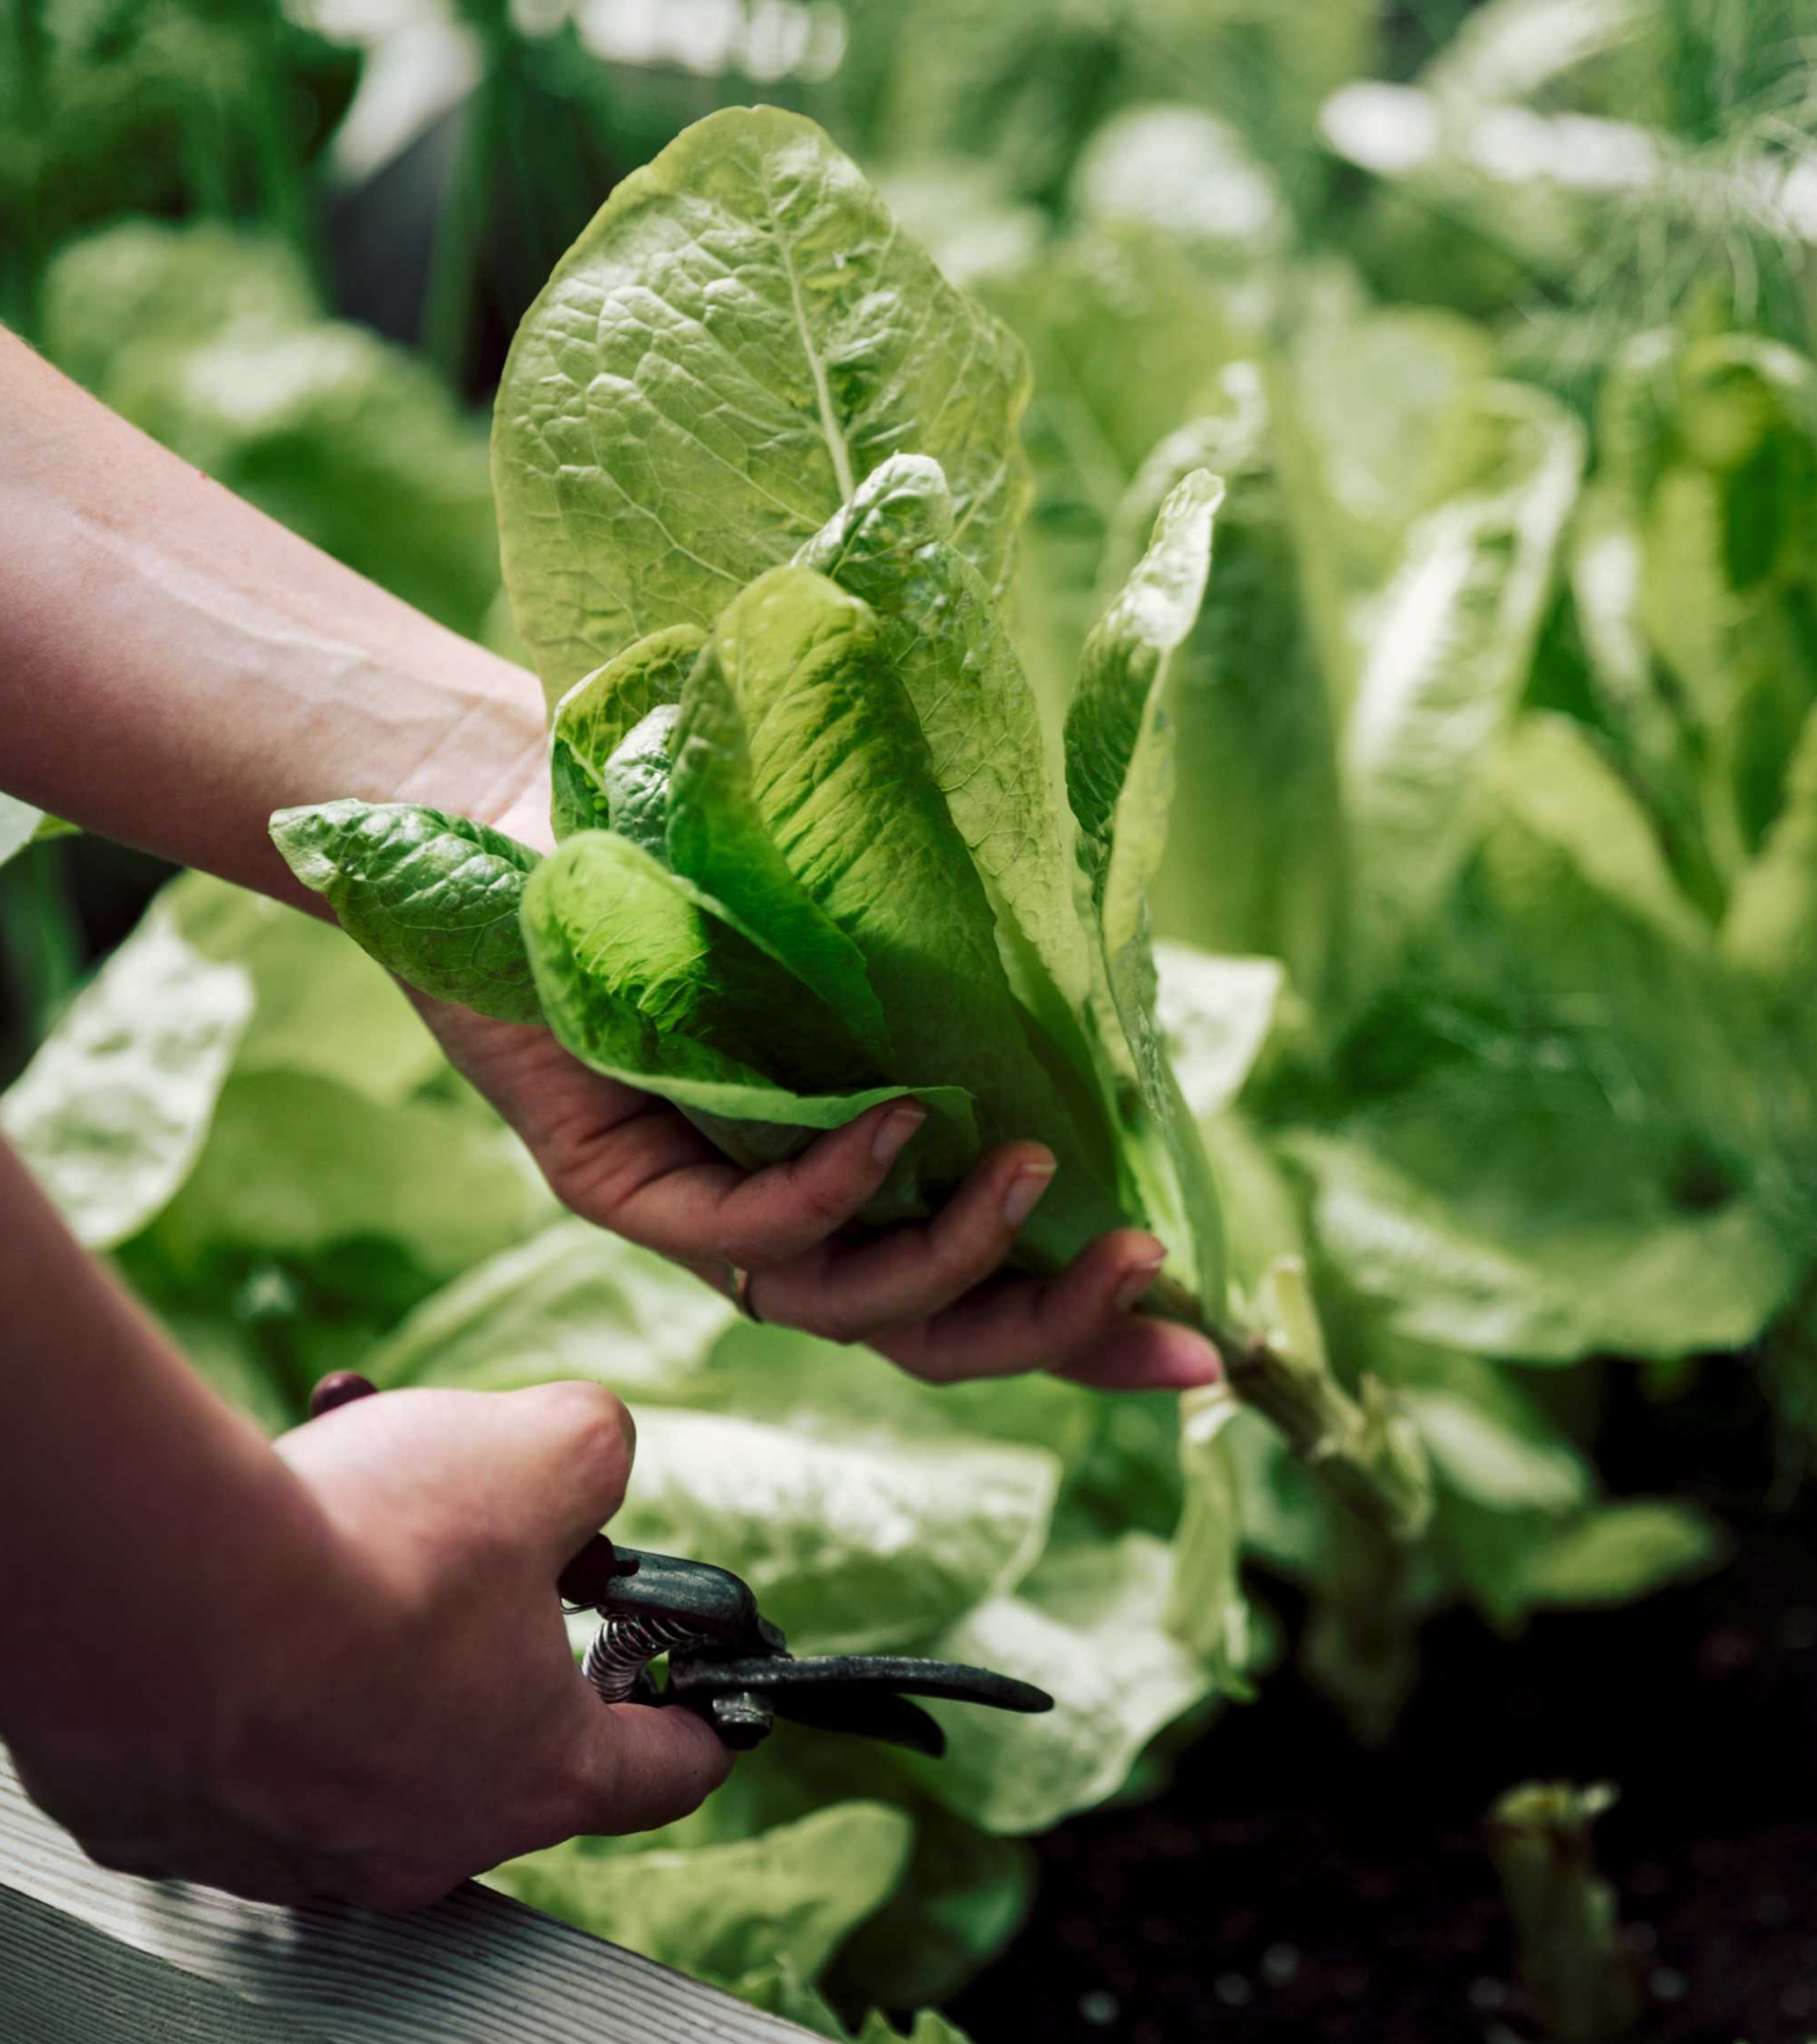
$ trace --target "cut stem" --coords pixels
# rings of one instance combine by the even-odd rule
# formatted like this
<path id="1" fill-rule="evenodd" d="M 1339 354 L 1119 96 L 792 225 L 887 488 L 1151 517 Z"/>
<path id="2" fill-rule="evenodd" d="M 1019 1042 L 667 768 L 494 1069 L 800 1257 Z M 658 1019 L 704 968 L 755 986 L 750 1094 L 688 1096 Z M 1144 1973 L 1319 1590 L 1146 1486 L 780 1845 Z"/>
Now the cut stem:
<path id="1" fill-rule="evenodd" d="M 1265 1417 L 1340 1502 L 1400 1544 L 1419 1540 L 1431 1517 L 1431 1488 L 1423 1451 L 1379 1380 L 1366 1376 L 1355 1396 L 1339 1383 L 1320 1354 L 1294 1353 L 1263 1332 L 1241 1332 L 1220 1326 L 1188 1288 L 1163 1276 L 1150 1289 L 1143 1301 L 1152 1311 L 1195 1327 L 1221 1351 L 1232 1394 Z"/>

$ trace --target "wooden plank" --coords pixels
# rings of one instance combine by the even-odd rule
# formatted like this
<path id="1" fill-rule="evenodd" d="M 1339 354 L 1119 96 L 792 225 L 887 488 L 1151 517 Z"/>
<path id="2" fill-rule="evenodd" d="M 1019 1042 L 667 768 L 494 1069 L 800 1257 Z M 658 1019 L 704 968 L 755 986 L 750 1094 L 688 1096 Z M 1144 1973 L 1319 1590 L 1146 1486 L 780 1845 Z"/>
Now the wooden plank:
<path id="1" fill-rule="evenodd" d="M 30 1805 L 0 1747 L 0 2035 L 10 2044 L 796 2044 L 810 2033 L 471 1883 L 432 1909 L 396 1917 L 329 1904 L 292 1910 L 241 1901 L 204 1887 L 144 1881 L 94 1867 L 70 1838 Z"/>

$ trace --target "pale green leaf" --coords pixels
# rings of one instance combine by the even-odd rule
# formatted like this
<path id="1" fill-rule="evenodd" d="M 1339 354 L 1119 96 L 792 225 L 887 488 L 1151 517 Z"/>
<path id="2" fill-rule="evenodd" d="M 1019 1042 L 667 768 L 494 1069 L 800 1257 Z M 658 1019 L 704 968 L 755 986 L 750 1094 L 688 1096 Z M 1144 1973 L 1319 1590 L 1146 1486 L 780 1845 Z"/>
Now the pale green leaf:
<path id="1" fill-rule="evenodd" d="M 250 977 L 255 1009 L 233 1060 L 236 1072 L 279 1069 L 311 1072 L 350 1084 L 382 1101 L 402 1100 L 445 1066 L 440 1048 L 392 976 L 333 925 L 203 873 L 190 872 L 170 883 L 161 896 L 182 935 L 207 958 L 241 966 Z"/>
<path id="2" fill-rule="evenodd" d="M 1491 1507 L 1507 1510 L 1537 1510 L 1558 1515 L 1584 1502 L 1590 1475 L 1581 1456 L 1566 1442 L 1538 1428 L 1520 1431 L 1466 1397 L 1438 1390 L 1402 1389 L 1401 1400 L 1441 1479 Z"/>
<path id="3" fill-rule="evenodd" d="M 925 1637 L 979 1602 L 1011 1590 L 1027 1574 L 1045 1542 L 1060 1473 L 1057 1458 L 1037 1449 L 983 1440 L 817 1436 L 710 1412 L 640 1406 L 636 1478 L 611 1530 L 630 1544 L 711 1559 L 743 1577 L 798 1651 L 868 1650 Z"/>
<path id="4" fill-rule="evenodd" d="M 1303 271 L 1296 287 L 1290 340 L 1261 354 L 1266 372 L 1270 437 L 1287 527 L 1293 536 L 1307 614 L 1335 715 L 1341 717 L 1353 694 L 1363 648 L 1362 604 L 1393 573 L 1411 523 L 1466 485 L 1481 449 L 1480 394 L 1493 364 L 1492 345 L 1484 330 L 1450 312 L 1425 307 L 1370 307 L 1348 269 Z"/>
<path id="5" fill-rule="evenodd" d="M 495 416 L 494 470 L 506 577 L 518 624 L 553 697 L 638 636 L 675 624 L 709 626 L 740 588 L 796 552 L 889 454 L 912 449 L 941 462 L 953 490 L 960 546 L 994 588 L 1001 582 L 1028 485 L 1014 430 L 1027 395 L 1022 350 L 997 320 L 954 291 L 898 227 L 853 166 L 811 121 L 773 108 L 732 108 L 710 115 L 620 184 L 524 316 L 503 377 Z"/>
<path id="6" fill-rule="evenodd" d="M 1153 1736 L 1207 1698 L 1211 1683 L 1204 1665 L 1166 1630 L 1165 1615 L 1173 1582 L 1173 1558 L 1163 1542 L 1133 1532 L 1112 1543 L 1053 1553 L 1015 1595 L 985 1602 L 939 1637 L 930 1652 L 988 1666 L 1045 1687 L 1056 1697 L 1056 1709 L 1040 1717 L 1025 1717 L 935 1704 L 949 1739 L 943 1761 L 910 1763 L 927 1789 L 988 1830 L 1014 1834 L 1041 1830 L 1117 1791 Z"/>
<path id="7" fill-rule="evenodd" d="M 601 781 L 610 829 L 661 859 L 666 860 L 672 741 L 679 715 L 678 704 L 660 705 L 631 730 L 607 762 Z"/>
<path id="8" fill-rule="evenodd" d="M 1092 888 L 1107 957 L 1115 959 L 1138 937 L 1145 890 L 1158 865 L 1172 787 L 1171 753 L 1161 696 L 1169 658 L 1185 639 L 1199 612 L 1210 566 L 1213 519 L 1224 495 L 1221 481 L 1199 469 L 1177 485 L 1161 508 L 1150 546 L 1086 642 L 1077 691 L 1067 722 L 1067 788 L 1081 833 L 1081 859 Z"/>
<path id="9" fill-rule="evenodd" d="M 568 1219 L 467 1272 L 419 1306 L 364 1363 L 365 1373 L 383 1388 L 412 1383 L 503 1390 L 553 1380 L 595 1378 L 629 1398 L 686 1399 L 690 1378 L 704 1371 L 714 1344 L 738 1318 L 732 1301 L 677 1265 L 581 1221 Z"/>
<path id="10" fill-rule="evenodd" d="M 1313 1172 L 1314 1229 L 1323 1250 L 1350 1286 L 1381 1305 L 1395 1330 L 1432 1343 L 1540 1362 L 1564 1362 L 1601 1351 L 1665 1357 L 1741 1347 L 1755 1336 L 1787 1298 L 1801 1264 L 1778 1226 L 1743 1186 L 1712 1202 L 1682 1178 L 1686 1165 L 1669 1128 L 1622 1122 L 1585 1075 L 1437 1076 L 1375 1114 L 1354 1117 L 1341 1135 L 1298 1135 L 1290 1147 Z"/>
<path id="11" fill-rule="evenodd" d="M 1577 886 L 1593 893 L 1615 912 L 1651 927 L 1663 938 L 1694 952 L 1708 948 L 1710 928 L 1678 888 L 1649 819 L 1620 777 L 1575 719 L 1544 713 L 1526 715 L 1511 729 L 1490 767 L 1487 778 L 1498 825 L 1510 826 L 1572 869 Z"/>
<path id="12" fill-rule="evenodd" d="M 1163 502 L 1150 546 L 1087 639 L 1065 735 L 1067 793 L 1079 829 L 1078 854 L 1096 920 L 1098 1004 L 1102 1030 L 1123 1052 L 1165 1152 L 1173 1198 L 1163 1201 L 1190 1239 L 1194 1280 L 1209 1310 L 1220 1309 L 1224 1285 L 1223 1243 L 1215 1189 L 1192 1120 L 1161 1047 L 1155 1013 L 1156 991 L 1145 892 L 1161 860 L 1173 765 L 1163 697 L 1168 662 L 1197 617 L 1210 564 L 1213 519 L 1223 494 L 1223 484 L 1201 469 L 1183 479 Z"/>
<path id="13" fill-rule="evenodd" d="M 678 703 L 687 672 L 697 659 L 706 635 L 697 627 L 682 626 L 650 634 L 578 682 L 555 705 L 551 724 L 552 826 L 557 839 L 583 829 L 607 827 L 611 820 L 604 779 L 609 760 L 633 730 L 658 708 Z"/>
<path id="14" fill-rule="evenodd" d="M 348 799 L 277 812 L 271 820 L 272 837 L 299 881 L 327 900 L 344 930 L 379 961 L 425 994 L 469 1007 L 500 1020 L 528 1022 L 540 1019 L 536 991 L 518 922 L 525 879 L 537 864 L 537 853 L 487 826 L 413 804 L 374 804 Z"/>
<path id="15" fill-rule="evenodd" d="M 90 1248 L 110 1248 L 137 1232 L 170 1202 L 200 1156 L 238 1043 L 254 1010 L 253 988 L 238 965 L 214 962 L 184 939 L 168 908 L 155 906 L 132 935 L 107 960 L 0 1102 L 0 1131 L 13 1143 L 80 1241 Z"/>
<path id="16" fill-rule="evenodd" d="M 586 1838 L 507 1862 L 487 1877 L 487 1882 L 524 1902 L 662 1963 L 730 1980 L 783 1961 L 803 1982 L 818 1977 L 845 1936 L 891 1895 L 907 1868 L 913 1839 L 913 1821 L 903 1811 L 877 1802 L 845 1802 L 746 1840 L 682 1849 L 660 1847 L 628 1855 L 597 1852 Z"/>
<path id="17" fill-rule="evenodd" d="M 446 1278 L 520 1240 L 554 1216 L 555 1204 L 523 1149 L 489 1113 L 465 1101 L 410 1101 L 386 1106 L 346 1084 L 311 1073 L 273 1070 L 233 1077 L 222 1090 L 208 1145 L 161 1222 L 161 1236 L 174 1250 L 190 1257 L 221 1245 L 306 1258 L 343 1243 L 373 1239 L 397 1243 L 430 1276 Z"/>
<path id="18" fill-rule="evenodd" d="M 805 1131 L 836 1127 L 906 1089 L 865 1084 L 865 1062 L 833 1016 L 767 957 L 700 904 L 699 898 L 641 848 L 607 831 L 572 836 L 536 871 L 524 894 L 522 920 L 544 1017 L 565 1048 L 593 1069 L 675 1101 L 709 1123 L 715 1140 L 747 1164 L 769 1161 L 803 1145 Z M 972 1142 L 963 1095 L 937 1086 L 917 1090 L 937 1116 L 904 1154 L 892 1183 L 901 1191 L 924 1159 L 934 1172 L 951 1172 Z M 781 1014 L 789 1018 L 786 1032 L 764 1025 Z M 844 1083 L 854 1091 L 821 1090 Z"/>
<path id="19" fill-rule="evenodd" d="M 1738 875 L 1722 925 L 1720 940 L 1724 955 L 1744 973 L 1808 1021 L 1817 1001 L 1817 711 L 1808 713 L 1788 771 L 1783 810 L 1758 855 Z"/>
<path id="20" fill-rule="evenodd" d="M 954 517 L 945 481 L 937 464 L 920 455 L 893 456 L 871 474 L 855 498 L 797 557 L 871 606 L 879 620 L 878 655 L 902 684 L 926 744 L 933 777 L 991 898 L 1012 978 L 1032 981 L 1031 1006 L 1056 1033 L 1074 1032 L 1089 996 L 1091 973 L 1085 934 L 1071 890 L 1069 852 L 1049 775 L 1039 709 L 986 585 L 952 541 Z"/>
<path id="21" fill-rule="evenodd" d="M 1409 532 L 1402 562 L 1374 616 L 1342 746 L 1342 784 L 1355 887 L 1354 981 L 1359 994 L 1378 984 L 1441 900 L 1468 854 L 1481 819 L 1474 784 L 1519 703 L 1551 584 L 1558 543 L 1577 489 L 1584 439 L 1570 413 L 1534 389 L 1493 385 L 1482 404 L 1500 431 L 1500 454 L 1480 485 L 1427 512 Z"/>
<path id="22" fill-rule="evenodd" d="M 0 866 L 33 841 L 44 818 L 44 813 L 10 796 L 0 793 Z"/>
<path id="23" fill-rule="evenodd" d="M 763 578 L 733 604 L 689 678 L 671 747 L 669 855 L 674 868 L 724 907 L 726 915 L 818 995 L 879 1058 L 888 1054 L 888 1031 L 860 950 L 789 862 L 774 835 L 766 795 L 805 733 L 791 728 L 757 754 L 751 726 L 761 734 L 778 699 L 799 698 L 810 707 L 821 692 L 855 689 L 873 629 L 868 610 L 803 570 Z"/>
<path id="24" fill-rule="evenodd" d="M 1202 466 L 1226 478 L 1226 493 L 1217 516 L 1216 567 L 1193 627 L 1172 662 L 1166 698 L 1182 796 L 1171 808 L 1165 854 L 1149 893 L 1156 931 L 1222 954 L 1266 954 L 1284 960 L 1298 990 L 1316 1000 L 1331 975 L 1344 917 L 1345 870 L 1332 712 L 1306 614 L 1305 573 L 1285 517 L 1261 385 L 1251 363 L 1226 372 L 1227 411 L 1185 426 L 1154 450 L 1120 507 L 1106 567 L 1138 553 L 1159 502 L 1182 476 Z"/>
<path id="25" fill-rule="evenodd" d="M 1156 946 L 1158 980 L 1157 1019 L 1189 1110 L 1201 1122 L 1220 1113 L 1237 1098 L 1279 1020 L 1287 997 L 1283 966 L 1274 959 L 1216 957 L 1178 943 Z"/>
<path id="26" fill-rule="evenodd" d="M 1578 1608 L 1615 1605 L 1632 1601 L 1685 1577 L 1706 1573 L 1724 1559 L 1729 1544 L 1721 1529 L 1689 1506 L 1674 1502 L 1638 1500 L 1605 1505 L 1557 1534 L 1525 1559 L 1520 1573 L 1520 1590 L 1529 1603 Z"/>
<path id="27" fill-rule="evenodd" d="M 1180 1451 L 1185 1505 L 1173 1540 L 1173 1578 L 1167 1613 L 1169 1627 L 1205 1664 L 1222 1691 L 1247 1694 L 1244 1671 L 1250 1656 L 1247 1606 L 1239 1575 L 1243 1532 L 1236 1469 L 1226 1432 L 1242 1408 L 1223 1386 L 1209 1392 L 1190 1393 L 1181 1401 Z"/>
<path id="28" fill-rule="evenodd" d="M 1053 1147 L 1060 1165 L 1054 1187 L 1023 1232 L 1029 1253 L 1058 1263 L 1122 1216 L 1113 1193 L 1118 1167 L 1098 1105 L 1041 1062 L 1042 1044 L 1013 996 L 999 959 L 989 899 L 930 769 L 928 748 L 902 686 L 883 661 L 874 612 L 821 575 L 791 566 L 764 576 L 729 610 L 685 688 L 671 784 L 669 849 L 675 868 L 736 916 L 740 928 L 764 927 L 773 949 L 843 1017 L 855 1009 L 825 970 L 830 938 L 856 961 L 889 1021 L 884 1074 L 926 1097 L 929 1084 L 962 1084 L 976 1102 L 979 1137 L 987 1143 L 1034 1134 Z"/>

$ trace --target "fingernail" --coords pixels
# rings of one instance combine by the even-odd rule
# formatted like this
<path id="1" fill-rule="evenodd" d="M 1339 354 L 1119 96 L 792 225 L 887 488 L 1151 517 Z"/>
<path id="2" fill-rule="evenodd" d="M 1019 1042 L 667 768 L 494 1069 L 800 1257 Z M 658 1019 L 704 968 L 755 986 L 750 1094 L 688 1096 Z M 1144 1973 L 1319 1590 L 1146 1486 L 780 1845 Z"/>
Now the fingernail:
<path id="1" fill-rule="evenodd" d="M 1146 1292 L 1165 1260 L 1165 1250 L 1157 1249 L 1154 1254 L 1128 1267 L 1119 1283 L 1114 1297 L 1114 1309 L 1120 1313 L 1131 1311 Z"/>
<path id="2" fill-rule="evenodd" d="M 925 1110 L 912 1106 L 897 1106 L 887 1115 L 876 1129 L 872 1145 L 872 1156 L 878 1164 L 889 1164 L 899 1154 L 926 1119 Z"/>
<path id="3" fill-rule="evenodd" d="M 1003 1200 L 1002 1210 L 1006 1223 L 1013 1227 L 1019 1227 L 1047 1190 L 1054 1175 L 1056 1166 L 1050 1164 L 1026 1164 L 1019 1168 L 1011 1180 Z"/>
<path id="4" fill-rule="evenodd" d="M 1194 1341 L 1191 1354 L 1177 1361 L 1168 1374 L 1167 1388 L 1184 1391 L 1205 1388 L 1222 1383 L 1226 1375 L 1220 1355 L 1208 1342 Z"/>

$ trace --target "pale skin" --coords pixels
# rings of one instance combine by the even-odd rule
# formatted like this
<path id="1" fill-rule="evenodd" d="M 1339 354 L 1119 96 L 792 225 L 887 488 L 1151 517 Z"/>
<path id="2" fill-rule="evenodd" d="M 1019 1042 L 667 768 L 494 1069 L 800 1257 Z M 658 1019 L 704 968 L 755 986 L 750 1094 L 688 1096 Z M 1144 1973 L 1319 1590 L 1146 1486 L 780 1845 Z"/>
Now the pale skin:
<path id="1" fill-rule="evenodd" d="M 283 1901 L 326 1894 L 387 1907 L 424 1903 L 498 1859 L 576 1833 L 645 1828 L 691 1809 L 727 1770 L 716 1737 L 686 1713 L 599 1704 L 570 1662 L 554 1578 L 622 1499 L 634 1450 L 628 1416 L 599 1385 L 568 1384 L 507 1395 L 418 1391 L 360 1401 L 269 1443 L 205 1387 L 106 1274 L 74 1244 L 16 1159 L 0 1152 L 0 1323 L 11 1335 L 0 1387 L 0 1729 L 34 1794 L 106 1862 Z M 539 689 L 523 671 L 447 631 L 297 539 L 137 433 L 0 331 L 0 789 L 96 831 L 312 909 L 266 836 L 272 810 L 337 796 L 428 802 L 548 843 L 546 764 Z M 723 1284 L 737 1265 L 761 1317 L 871 1347 L 936 1383 L 1044 1368 L 1113 1389 L 1173 1389 L 1212 1381 L 1218 1360 L 1200 1336 L 1134 1310 L 1160 1261 L 1160 1243 L 1136 1229 L 1108 1234 L 1047 1279 L 1003 1270 L 1017 1227 L 1052 1175 L 1051 1154 L 1029 1141 L 991 1152 L 930 1223 L 856 1242 L 845 1233 L 915 1126 L 913 1107 L 884 1106 L 820 1138 L 793 1162 L 746 1174 L 663 1103 L 585 1069 L 544 1032 L 417 1001 L 446 1050 L 519 1133 L 573 1211 Z"/>

